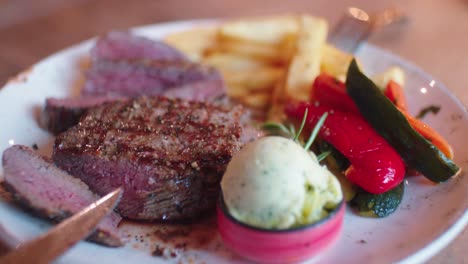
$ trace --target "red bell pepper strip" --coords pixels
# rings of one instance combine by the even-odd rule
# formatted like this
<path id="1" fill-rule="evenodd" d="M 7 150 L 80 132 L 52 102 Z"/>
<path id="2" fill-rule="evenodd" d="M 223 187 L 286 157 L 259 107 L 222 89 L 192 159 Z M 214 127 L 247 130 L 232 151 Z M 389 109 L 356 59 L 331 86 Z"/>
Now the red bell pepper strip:
<path id="1" fill-rule="evenodd" d="M 317 77 L 313 84 L 313 87 L 311 95 L 312 100 L 324 105 L 332 107 L 339 110 L 355 113 L 359 113 L 357 107 L 351 97 L 347 94 L 345 84 L 331 76 L 324 73 Z M 449 143 L 436 131 L 418 119 L 415 118 L 406 111 L 407 107 L 406 100 L 404 96 L 404 92 L 400 85 L 394 81 L 390 81 L 383 92 L 399 109 L 414 129 L 434 145 L 449 158 L 453 159 L 453 150 Z"/>
<path id="2" fill-rule="evenodd" d="M 346 93 L 346 87 L 344 83 L 338 80 L 332 76 L 325 73 L 322 73 L 315 79 L 313 85 L 311 95 L 311 101 L 316 101 L 328 106 L 330 106 L 339 109 L 345 109 L 356 113 L 360 113 L 358 109 L 351 97 Z"/>
<path id="3" fill-rule="evenodd" d="M 405 166 L 399 154 L 361 117 L 355 114 L 347 112 L 342 112 L 326 106 L 303 102 L 298 104 L 288 104 L 286 107 L 286 114 L 293 120 L 300 121 L 303 117 L 306 109 L 308 109 L 308 114 L 306 120 L 306 128 L 313 129 L 320 118 L 325 112 L 330 113 L 319 132 L 320 137 L 331 144 L 339 151 L 350 161 L 351 165 L 345 172 L 346 177 L 352 182 L 371 193 L 378 194 L 383 193 L 397 186 L 403 181 L 405 174 Z"/>

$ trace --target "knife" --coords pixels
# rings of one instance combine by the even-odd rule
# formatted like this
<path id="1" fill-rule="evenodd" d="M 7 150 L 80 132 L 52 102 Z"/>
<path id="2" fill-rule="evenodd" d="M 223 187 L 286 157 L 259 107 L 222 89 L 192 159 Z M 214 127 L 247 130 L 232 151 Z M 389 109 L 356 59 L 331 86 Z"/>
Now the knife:
<path id="1" fill-rule="evenodd" d="M 61 255 L 69 248 L 90 234 L 101 220 L 112 211 L 120 199 L 122 193 L 122 189 L 118 188 L 80 211 L 76 214 L 68 218 L 52 228 L 46 233 L 33 240 L 20 245 L 15 249 L 4 256 L 0 258 L 0 263 L 5 264 L 30 263 L 44 264 L 49 263 Z"/>

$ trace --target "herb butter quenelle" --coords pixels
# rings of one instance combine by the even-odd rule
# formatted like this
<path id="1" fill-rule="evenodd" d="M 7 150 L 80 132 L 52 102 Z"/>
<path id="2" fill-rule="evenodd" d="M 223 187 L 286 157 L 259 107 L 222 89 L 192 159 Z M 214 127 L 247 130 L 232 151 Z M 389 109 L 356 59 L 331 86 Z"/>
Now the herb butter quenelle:
<path id="1" fill-rule="evenodd" d="M 221 184 L 224 201 L 229 212 L 235 219 L 251 226 L 270 229 L 285 229 L 313 223 L 327 216 L 329 211 L 335 209 L 343 197 L 339 182 L 327 168 L 319 164 L 315 155 L 305 149 L 293 140 L 277 136 L 268 136 L 247 144 L 231 160 L 223 177 Z"/>

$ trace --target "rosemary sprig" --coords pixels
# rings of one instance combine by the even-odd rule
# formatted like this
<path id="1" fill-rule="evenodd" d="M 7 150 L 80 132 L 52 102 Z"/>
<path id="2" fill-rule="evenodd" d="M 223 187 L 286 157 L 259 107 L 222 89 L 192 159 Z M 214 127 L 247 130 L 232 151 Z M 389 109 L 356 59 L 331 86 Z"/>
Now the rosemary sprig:
<path id="1" fill-rule="evenodd" d="M 317 156 L 318 163 L 319 162 L 320 162 L 326 158 L 327 156 L 331 154 L 331 151 L 325 151 L 323 152 Z"/>
<path id="2" fill-rule="evenodd" d="M 273 122 L 267 122 L 262 125 L 262 129 L 270 133 L 275 134 L 279 133 L 285 135 L 294 141 L 299 143 L 299 138 L 305 126 L 307 119 L 308 113 L 308 109 L 306 108 L 299 128 L 296 133 L 295 126 L 291 123 L 287 124 L 287 126 L 284 124 Z M 303 146 L 306 151 L 308 151 L 313 143 L 317 135 L 324 123 L 328 115 L 327 111 L 321 117 L 317 123 L 312 131 L 310 136 L 307 141 Z M 331 153 L 328 151 L 321 153 L 317 158 L 321 161 Z"/>
<path id="3" fill-rule="evenodd" d="M 289 123 L 288 126 L 291 133 L 291 135 L 296 135 L 296 130 L 293 124 L 291 123 Z"/>
<path id="4" fill-rule="evenodd" d="M 289 137 L 293 137 L 291 136 L 295 134 L 291 132 L 290 128 L 286 127 L 284 124 L 272 122 L 267 122 L 262 124 L 261 129 L 267 132 L 274 134 L 279 134 L 277 133 L 284 134 Z"/>
<path id="5" fill-rule="evenodd" d="M 294 138 L 294 142 L 295 141 L 297 142 L 299 137 L 302 132 L 303 129 L 305 125 L 306 120 L 308 115 L 308 110 L 306 107 L 305 112 L 303 118 L 300 125 L 299 129 Z"/>
<path id="6" fill-rule="evenodd" d="M 309 150 L 309 149 L 316 137 L 319 131 L 323 125 L 328 115 L 328 112 L 325 112 L 321 117 L 315 126 L 307 142 L 304 147 L 306 149 L 304 150 Z"/>

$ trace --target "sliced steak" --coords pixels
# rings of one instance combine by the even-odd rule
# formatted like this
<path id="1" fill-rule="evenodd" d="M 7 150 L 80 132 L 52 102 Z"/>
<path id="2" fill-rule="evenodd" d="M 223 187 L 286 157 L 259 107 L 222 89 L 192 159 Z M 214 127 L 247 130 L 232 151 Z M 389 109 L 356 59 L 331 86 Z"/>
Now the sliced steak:
<path id="1" fill-rule="evenodd" d="M 80 180 L 57 168 L 53 163 L 27 147 L 18 145 L 14 145 L 4 151 L 2 159 L 5 180 L 3 184 L 8 191 L 12 193 L 13 197 L 22 205 L 44 217 L 56 222 L 60 221 L 76 213 L 93 202 L 100 198 L 90 191 L 87 185 Z M 123 245 L 118 233 L 117 226 L 121 219 L 117 214 L 111 213 L 98 225 L 97 229 L 88 239 L 106 245 L 115 247 Z"/>
<path id="2" fill-rule="evenodd" d="M 110 95 L 102 95 L 100 96 L 85 96 L 70 98 L 47 98 L 39 122 L 41 126 L 56 135 L 77 124 L 84 113 L 89 109 L 103 104 L 108 102 L 129 100 L 129 97 Z M 162 95 L 171 98 L 178 98 L 197 101 L 219 102 L 224 95 L 223 82 L 218 79 L 194 82 L 183 86 L 165 90 Z"/>
<path id="3" fill-rule="evenodd" d="M 132 98 L 144 95 L 154 96 L 161 95 L 173 98 L 183 98 L 188 100 L 205 101 L 213 101 L 225 94 L 225 87 L 221 75 L 213 68 L 190 62 L 180 52 L 164 43 L 133 35 L 127 32 L 111 32 L 97 40 L 91 51 L 92 67 L 87 73 L 87 77 L 80 98 L 60 99 L 50 98 L 46 100 L 46 105 L 40 120 L 40 125 L 55 134 L 61 133 L 78 122 L 80 117 L 87 109 L 109 101 L 120 100 L 124 97 Z"/>
<path id="4" fill-rule="evenodd" d="M 98 106 L 104 103 L 119 100 L 126 100 L 126 97 L 112 96 L 84 96 L 86 97 L 64 98 L 47 98 L 44 109 L 42 113 L 40 122 L 41 126 L 56 135 L 77 124 L 80 118 L 86 111 L 92 107 Z"/>
<path id="5" fill-rule="evenodd" d="M 240 141 L 242 130 L 239 120 L 243 112 L 241 106 L 230 110 L 223 107 L 206 103 L 159 97 L 141 97 L 130 101 L 110 103 L 88 111 L 78 124 L 58 136 L 54 144 L 53 159 L 58 166 L 87 183 L 91 189 L 99 194 L 105 194 L 117 187 L 124 186 L 124 194 L 118 206 L 118 210 L 122 216 L 134 219 L 155 220 L 186 220 L 200 216 L 204 212 L 214 208 L 219 190 L 219 182 L 232 155 L 238 151 L 241 145 Z"/>
<path id="6" fill-rule="evenodd" d="M 161 60 L 187 60 L 187 58 L 178 50 L 162 42 L 149 39 L 145 37 L 137 36 L 128 32 L 113 31 L 108 33 L 105 35 L 98 38 L 95 45 L 91 51 L 92 62 L 104 60 L 140 59 Z"/>
<path id="7" fill-rule="evenodd" d="M 174 87 L 170 89 L 165 90 L 162 95 L 166 97 L 173 98 L 178 98 L 188 100 L 197 101 L 214 102 L 218 102 L 225 94 L 224 84 L 222 80 L 218 78 L 212 78 L 214 79 L 203 80 L 189 83 L 178 87 Z"/>
<path id="8" fill-rule="evenodd" d="M 87 73 L 87 78 L 82 91 L 82 95 L 115 95 L 133 97 L 144 95 L 160 95 L 172 88 L 191 84 L 195 82 L 216 80 L 218 84 L 214 90 L 212 85 L 206 85 L 206 92 L 203 91 L 204 85 L 198 85 L 197 91 L 206 94 L 214 92 L 217 95 L 224 92 L 224 87 L 221 75 L 213 68 L 190 62 L 184 61 L 173 61 L 121 60 L 119 61 L 101 61 L 93 63 L 92 67 Z"/>

